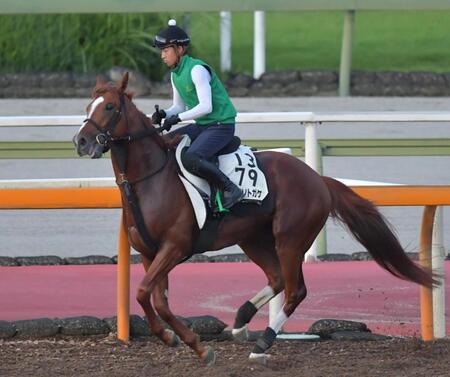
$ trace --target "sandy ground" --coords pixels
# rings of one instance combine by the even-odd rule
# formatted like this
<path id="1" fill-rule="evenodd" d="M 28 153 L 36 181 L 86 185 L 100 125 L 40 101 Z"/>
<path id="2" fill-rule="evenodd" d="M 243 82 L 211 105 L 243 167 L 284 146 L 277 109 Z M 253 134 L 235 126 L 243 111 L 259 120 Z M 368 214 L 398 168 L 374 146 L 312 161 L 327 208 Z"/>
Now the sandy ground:
<path id="1" fill-rule="evenodd" d="M 380 376 L 413 377 L 426 376 L 441 377 L 448 376 L 448 365 L 450 365 L 450 339 L 427 343 L 414 338 L 372 342 L 326 341 L 315 342 L 283 341 L 276 342 L 269 352 L 271 356 L 266 366 L 249 362 L 248 355 L 252 348 L 252 343 L 208 342 L 216 351 L 218 357 L 214 366 L 205 367 L 188 347 L 168 348 L 156 340 L 134 341 L 128 344 L 121 343 L 112 338 L 89 338 L 54 338 L 42 340 L 28 340 L 0 341 L 0 375 L 5 377 L 32 376 L 36 377 L 69 376 L 87 377 L 160 376 L 170 377 L 189 376 L 219 377 L 223 376 L 238 377 L 300 376 L 305 377 L 346 376 Z"/>

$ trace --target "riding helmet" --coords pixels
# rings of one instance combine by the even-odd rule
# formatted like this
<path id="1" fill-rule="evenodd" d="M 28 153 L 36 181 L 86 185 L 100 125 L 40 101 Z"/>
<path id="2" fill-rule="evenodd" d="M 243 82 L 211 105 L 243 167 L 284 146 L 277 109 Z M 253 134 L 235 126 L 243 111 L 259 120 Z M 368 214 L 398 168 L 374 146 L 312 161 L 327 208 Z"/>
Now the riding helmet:
<path id="1" fill-rule="evenodd" d="M 158 32 L 154 39 L 154 46 L 162 49 L 166 47 L 174 45 L 185 46 L 189 46 L 190 39 L 186 32 L 182 29 L 176 25 L 176 20 L 172 19 L 168 21 L 168 27 L 164 28 Z"/>

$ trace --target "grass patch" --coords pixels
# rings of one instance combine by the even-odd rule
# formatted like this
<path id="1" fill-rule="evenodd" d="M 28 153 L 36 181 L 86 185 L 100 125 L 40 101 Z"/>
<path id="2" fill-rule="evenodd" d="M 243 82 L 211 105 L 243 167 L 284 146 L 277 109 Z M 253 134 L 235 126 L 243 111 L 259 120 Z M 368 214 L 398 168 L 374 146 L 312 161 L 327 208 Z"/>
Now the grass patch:
<path id="1" fill-rule="evenodd" d="M 353 69 L 366 70 L 422 71 L 449 72 L 450 50 L 450 12 L 418 12 L 414 11 L 402 12 L 356 11 L 353 47 Z M 267 12 L 266 17 L 266 64 L 267 70 L 294 69 L 339 69 L 344 12 Z M 232 13 L 232 71 L 251 73 L 253 69 L 253 13 Z M 194 14 L 192 16 L 191 35 L 199 55 L 216 67 L 220 67 L 219 18 L 217 14 Z"/>

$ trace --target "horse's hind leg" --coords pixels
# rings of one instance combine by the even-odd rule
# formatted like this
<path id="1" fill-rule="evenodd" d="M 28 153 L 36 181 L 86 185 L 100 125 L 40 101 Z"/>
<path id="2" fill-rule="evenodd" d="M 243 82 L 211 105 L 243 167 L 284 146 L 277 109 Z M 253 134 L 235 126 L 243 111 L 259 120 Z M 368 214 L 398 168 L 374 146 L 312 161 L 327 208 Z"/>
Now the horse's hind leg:
<path id="1" fill-rule="evenodd" d="M 284 287 L 284 283 L 281 272 L 280 264 L 275 249 L 275 243 L 271 228 L 267 228 L 266 231 L 254 236 L 239 244 L 249 258 L 263 270 L 267 277 L 268 281 L 268 285 L 261 290 L 252 298 L 244 303 L 238 310 L 232 332 L 234 338 L 239 341 L 248 340 L 248 336 L 247 325 L 261 307 L 271 300 L 277 294 L 282 291 Z"/>
<path id="2" fill-rule="evenodd" d="M 291 220 L 290 224 L 281 224 L 274 220 L 274 231 L 276 242 L 276 248 L 285 284 L 284 285 L 285 298 L 283 307 L 277 315 L 270 322 L 264 333 L 257 341 L 249 357 L 249 358 L 260 362 L 265 363 L 267 359 L 266 351 L 272 346 L 277 334 L 284 324 L 300 303 L 306 296 L 307 292 L 303 277 L 302 268 L 303 257 L 305 253 L 311 245 L 326 220 L 326 215 L 312 218 L 305 218 L 296 223 Z"/>
<path id="3" fill-rule="evenodd" d="M 269 325 L 266 329 L 262 336 L 258 339 L 249 356 L 249 359 L 264 363 L 266 362 L 267 356 L 266 352 L 273 344 L 279 331 L 296 308 L 306 296 L 307 292 L 300 263 L 295 263 L 288 273 L 285 276 L 286 281 L 285 288 L 285 296 L 284 305 L 275 317 L 270 319 Z M 285 274 L 286 269 L 282 267 Z"/>

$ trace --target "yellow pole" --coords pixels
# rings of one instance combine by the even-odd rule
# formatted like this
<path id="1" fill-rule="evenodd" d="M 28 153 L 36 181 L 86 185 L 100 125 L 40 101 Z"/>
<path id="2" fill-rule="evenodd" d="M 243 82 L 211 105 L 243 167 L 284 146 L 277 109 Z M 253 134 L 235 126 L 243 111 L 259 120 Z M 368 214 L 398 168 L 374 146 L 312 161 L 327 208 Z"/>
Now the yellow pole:
<path id="1" fill-rule="evenodd" d="M 125 227 L 125 222 L 124 215 L 122 212 L 119 234 L 119 248 L 118 252 L 117 281 L 117 335 L 118 339 L 127 342 L 129 339 L 129 318 L 130 290 L 130 248 Z"/>
<path id="2" fill-rule="evenodd" d="M 423 267 L 431 270 L 432 266 L 431 260 L 432 238 L 434 218 L 436 206 L 425 206 L 422 221 L 420 235 L 420 251 L 419 256 L 420 262 Z M 422 339 L 425 341 L 429 341 L 434 339 L 433 317 L 433 309 L 432 288 L 421 286 L 420 291 L 421 324 Z"/>

